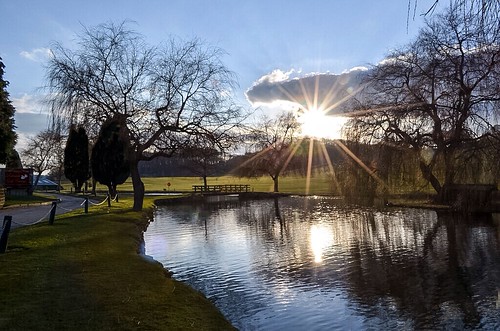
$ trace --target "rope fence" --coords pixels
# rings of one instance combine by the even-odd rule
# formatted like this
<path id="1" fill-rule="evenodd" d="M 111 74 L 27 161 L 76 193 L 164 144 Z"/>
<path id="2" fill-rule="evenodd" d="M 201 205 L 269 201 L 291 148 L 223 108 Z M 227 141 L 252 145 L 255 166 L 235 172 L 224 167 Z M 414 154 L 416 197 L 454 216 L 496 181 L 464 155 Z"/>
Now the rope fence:
<path id="1" fill-rule="evenodd" d="M 5 215 L 4 218 L 0 235 L 0 253 L 5 253 L 7 248 L 7 243 L 12 223 L 20 226 L 31 226 L 43 222 L 48 216 L 48 224 L 51 225 L 54 223 L 55 218 L 56 210 L 59 201 L 53 201 L 51 207 L 46 214 L 36 221 L 32 222 L 21 222 L 15 221 L 11 215 Z M 109 194 L 105 198 L 102 202 L 96 203 L 93 202 L 86 196 L 79 206 L 84 206 L 84 212 L 88 213 L 89 202 L 94 206 L 98 206 L 102 205 L 106 202 L 108 202 L 108 207 L 111 207 L 111 201 L 118 202 L 118 193 L 112 200 Z M 65 211 L 72 211 L 78 208 L 72 208 L 72 209 L 59 206 L 59 208 Z"/>
<path id="2" fill-rule="evenodd" d="M 104 204 L 109 198 L 109 194 L 103 201 L 99 203 L 96 203 L 92 202 L 89 198 L 89 203 L 95 206 L 98 206 Z M 82 206 L 85 202 L 85 199 L 83 203 L 82 201 Z"/>
<path id="3" fill-rule="evenodd" d="M 25 226 L 34 225 L 40 223 L 46 219 L 50 214 L 52 210 L 53 207 L 52 206 L 44 216 L 43 216 L 38 220 L 34 222 L 30 223 L 23 223 L 17 222 L 13 220 L 12 221 L 13 224 L 22 225 L 20 226 Z"/>
<path id="4" fill-rule="evenodd" d="M 75 210 L 75 208 L 72 209 L 61 206 L 56 204 L 52 205 L 46 214 L 45 214 L 39 219 L 33 222 L 20 222 L 16 221 L 13 219 L 11 220 L 12 224 L 15 224 L 21 226 L 28 226 L 37 224 L 43 222 L 50 214 L 56 206 L 61 209 L 68 212 Z M 104 204 L 110 198 L 109 194 L 104 200 L 98 203 L 93 203 L 90 199 L 86 198 L 84 199 L 80 205 L 80 206 L 84 206 L 87 202 L 93 205 L 94 206 L 99 206 Z M 111 201 L 115 202 L 118 201 L 118 193 Z M 86 207 L 85 209 L 86 213 L 88 211 L 88 207 Z M 4 222 L 3 226 L 5 226 L 5 219 Z"/>

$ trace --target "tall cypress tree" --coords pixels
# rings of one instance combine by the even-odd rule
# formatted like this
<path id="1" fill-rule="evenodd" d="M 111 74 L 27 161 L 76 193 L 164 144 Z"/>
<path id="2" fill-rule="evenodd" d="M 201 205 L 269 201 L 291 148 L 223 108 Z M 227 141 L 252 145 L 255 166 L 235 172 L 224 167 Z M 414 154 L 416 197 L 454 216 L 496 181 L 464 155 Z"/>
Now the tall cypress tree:
<path id="1" fill-rule="evenodd" d="M 84 128 L 80 127 L 77 129 L 73 124 L 70 129 L 65 149 L 64 150 L 64 173 L 66 178 L 70 180 L 75 188 L 75 192 L 81 192 L 81 188 L 85 182 L 90 178 L 89 155 L 88 146 L 89 144 L 88 137 Z"/>
<path id="2" fill-rule="evenodd" d="M 99 136 L 92 150 L 91 162 L 92 170 L 92 174 L 95 180 L 108 187 L 109 192 L 113 197 L 116 193 L 116 189 L 117 185 L 122 184 L 130 176 L 130 170 L 128 154 L 128 136 L 126 127 L 125 118 L 120 116 L 116 116 L 107 121 L 102 125 Z"/>
<path id="3" fill-rule="evenodd" d="M 3 79 L 5 65 L 4 65 L 0 57 L 0 163 L 6 163 L 13 151 L 17 140 L 17 135 L 15 132 L 15 124 L 14 117 L 15 109 L 12 105 L 9 99 L 9 94 L 6 89 L 9 83 Z"/>

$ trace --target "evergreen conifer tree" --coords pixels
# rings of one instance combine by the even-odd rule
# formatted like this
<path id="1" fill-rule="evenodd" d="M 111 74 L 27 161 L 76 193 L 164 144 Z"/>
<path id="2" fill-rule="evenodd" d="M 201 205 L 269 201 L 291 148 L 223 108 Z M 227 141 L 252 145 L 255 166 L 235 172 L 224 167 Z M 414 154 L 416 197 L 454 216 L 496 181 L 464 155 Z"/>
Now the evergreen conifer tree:
<path id="1" fill-rule="evenodd" d="M 64 173 L 66 178 L 70 180 L 75 188 L 75 192 L 81 192 L 81 189 L 86 180 L 90 179 L 89 155 L 88 146 L 89 144 L 88 137 L 84 128 L 80 127 L 78 129 L 73 125 L 72 125 L 69 132 L 68 138 L 64 152 Z"/>
<path id="2" fill-rule="evenodd" d="M 6 89 L 8 82 L 3 79 L 4 71 L 5 67 L 0 57 L 0 163 L 6 163 L 13 151 L 17 140 L 17 136 L 15 132 L 15 124 L 14 117 L 15 109 L 12 105 L 9 99 L 9 94 Z"/>
<path id="3" fill-rule="evenodd" d="M 116 116 L 107 121 L 102 125 L 99 136 L 92 150 L 91 162 L 93 178 L 100 183 L 107 186 L 111 196 L 115 196 L 117 185 L 124 183 L 130 174 L 130 170 L 127 146 L 128 146 L 128 135 L 126 129 L 125 118 L 120 116 Z"/>

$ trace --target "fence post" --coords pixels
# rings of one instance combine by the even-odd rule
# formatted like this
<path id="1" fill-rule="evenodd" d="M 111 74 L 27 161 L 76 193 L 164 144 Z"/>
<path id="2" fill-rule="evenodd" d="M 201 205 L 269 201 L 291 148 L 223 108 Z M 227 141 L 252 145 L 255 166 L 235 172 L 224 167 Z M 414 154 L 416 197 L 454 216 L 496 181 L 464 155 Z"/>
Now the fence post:
<path id="1" fill-rule="evenodd" d="M 111 197 L 109 191 L 107 194 L 107 201 L 108 207 L 111 207 Z"/>
<path id="2" fill-rule="evenodd" d="M 85 197 L 84 206 L 84 213 L 87 214 L 88 214 L 88 210 L 89 198 L 87 197 Z"/>
<path id="3" fill-rule="evenodd" d="M 54 201 L 52 203 L 52 208 L 50 212 L 49 219 L 49 225 L 53 225 L 55 219 L 55 215 L 56 211 L 57 203 L 58 202 Z"/>
<path id="4" fill-rule="evenodd" d="M 12 216 L 8 215 L 5 215 L 4 218 L 1 236 L 0 237 L 0 253 L 5 253 L 7 248 L 8 237 L 10 232 L 11 224 L 12 220 Z"/>

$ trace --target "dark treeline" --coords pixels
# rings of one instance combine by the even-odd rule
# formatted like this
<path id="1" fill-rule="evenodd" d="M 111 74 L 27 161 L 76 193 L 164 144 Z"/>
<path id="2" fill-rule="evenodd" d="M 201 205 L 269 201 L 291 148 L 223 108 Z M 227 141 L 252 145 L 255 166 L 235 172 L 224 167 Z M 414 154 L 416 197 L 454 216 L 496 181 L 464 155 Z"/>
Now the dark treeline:
<path id="1" fill-rule="evenodd" d="M 370 200 L 376 197 L 382 197 L 395 194 L 435 194 L 430 184 L 422 175 L 419 165 L 422 155 L 417 155 L 415 151 L 384 143 L 370 144 L 351 141 L 328 141 L 322 142 L 316 141 L 312 145 L 309 140 L 304 139 L 282 171 L 281 176 L 293 175 L 307 176 L 309 170 L 312 176 L 326 174 L 331 186 L 331 192 L 336 195 L 364 197 Z M 463 160 L 457 170 L 456 184 L 495 184 L 500 170 L 500 151 L 485 139 L 464 145 L 460 156 Z M 140 171 L 142 176 L 197 176 L 189 159 L 177 157 L 164 158 L 160 157 L 152 161 L 140 162 Z M 248 162 L 258 152 L 221 159 L 211 165 L 209 176 L 234 175 L 244 177 L 255 177 L 264 175 L 249 169 Z M 433 166 L 438 177 L 445 177 L 445 161 L 438 158 L 434 162 Z M 312 154 L 308 151 L 312 148 Z M 426 153 L 432 153 L 431 149 Z"/>
<path id="2" fill-rule="evenodd" d="M 173 156 L 175 157 L 158 157 L 150 161 L 141 161 L 139 164 L 139 171 L 143 177 L 158 177 L 156 176 L 165 177 L 188 176 L 199 176 L 191 167 L 192 163 L 188 158 Z M 230 172 L 231 159 L 227 161 L 221 161 L 214 165 L 211 170 L 210 176 L 221 176 Z"/>

